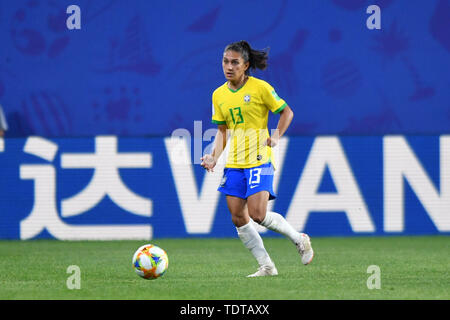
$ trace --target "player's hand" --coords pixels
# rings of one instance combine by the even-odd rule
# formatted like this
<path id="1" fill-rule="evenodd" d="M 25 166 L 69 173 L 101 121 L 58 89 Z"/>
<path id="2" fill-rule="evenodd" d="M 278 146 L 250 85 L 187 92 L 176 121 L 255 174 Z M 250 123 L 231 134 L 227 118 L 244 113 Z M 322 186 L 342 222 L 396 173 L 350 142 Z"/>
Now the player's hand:
<path id="1" fill-rule="evenodd" d="M 215 167 L 216 163 L 216 162 L 213 157 L 209 154 L 206 154 L 206 155 L 200 158 L 200 160 L 202 160 L 201 166 L 207 170 L 209 172 L 214 172 L 213 168 Z"/>
<path id="2" fill-rule="evenodd" d="M 267 137 L 266 144 L 267 146 L 274 147 L 278 144 L 278 141 L 279 139 L 273 136 L 268 138 Z"/>

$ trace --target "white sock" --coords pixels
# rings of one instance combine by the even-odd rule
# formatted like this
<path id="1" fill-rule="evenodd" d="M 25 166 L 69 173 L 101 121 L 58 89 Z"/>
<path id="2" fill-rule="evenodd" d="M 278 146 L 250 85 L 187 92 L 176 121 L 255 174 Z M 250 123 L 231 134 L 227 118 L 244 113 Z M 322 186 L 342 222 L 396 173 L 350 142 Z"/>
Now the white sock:
<path id="1" fill-rule="evenodd" d="M 283 216 L 275 212 L 271 211 L 267 211 L 265 218 L 260 224 L 268 229 L 282 234 L 290 239 L 294 243 L 298 243 L 301 238 L 301 234 L 294 229 L 286 220 Z"/>
<path id="2" fill-rule="evenodd" d="M 243 243 L 246 248 L 250 250 L 252 254 L 255 258 L 260 266 L 268 266 L 266 265 L 272 266 L 274 265 L 263 244 L 263 241 L 260 235 L 256 230 L 251 221 L 249 223 L 243 226 L 236 228 L 239 237 Z"/>

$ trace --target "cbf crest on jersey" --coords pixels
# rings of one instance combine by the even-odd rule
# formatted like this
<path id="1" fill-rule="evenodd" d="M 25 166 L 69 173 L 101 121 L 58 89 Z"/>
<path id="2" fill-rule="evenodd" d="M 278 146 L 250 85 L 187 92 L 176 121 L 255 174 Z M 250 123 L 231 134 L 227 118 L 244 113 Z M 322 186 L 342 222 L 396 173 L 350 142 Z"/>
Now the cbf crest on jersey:
<path id="1" fill-rule="evenodd" d="M 248 104 L 248 102 L 249 104 L 251 100 L 251 96 L 248 94 L 244 96 L 244 102 Z"/>

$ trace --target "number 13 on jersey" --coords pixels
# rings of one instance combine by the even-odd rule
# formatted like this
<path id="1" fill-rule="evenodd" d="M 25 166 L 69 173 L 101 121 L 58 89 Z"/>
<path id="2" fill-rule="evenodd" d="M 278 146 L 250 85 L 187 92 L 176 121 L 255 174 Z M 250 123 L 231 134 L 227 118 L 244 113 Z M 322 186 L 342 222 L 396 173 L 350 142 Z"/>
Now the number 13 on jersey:
<path id="1" fill-rule="evenodd" d="M 231 115 L 233 122 L 233 124 L 239 124 L 244 122 L 243 116 L 241 112 L 241 107 L 233 107 L 235 108 L 230 108 L 229 111 Z"/>

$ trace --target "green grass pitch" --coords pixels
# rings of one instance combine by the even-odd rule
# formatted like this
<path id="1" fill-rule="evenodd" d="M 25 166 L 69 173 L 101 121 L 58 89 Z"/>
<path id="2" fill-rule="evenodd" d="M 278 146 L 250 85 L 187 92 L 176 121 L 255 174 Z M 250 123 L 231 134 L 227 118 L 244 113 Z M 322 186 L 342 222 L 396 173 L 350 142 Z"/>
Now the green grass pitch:
<path id="1" fill-rule="evenodd" d="M 70 242 L 51 240 L 17 241 L 0 241 L 0 299 L 90 299 L 207 300 L 250 300 L 357 299 L 450 299 L 450 238 L 446 236 L 431 236 L 405 237 L 311 238 L 316 255 L 311 265 L 303 266 L 294 245 L 286 238 L 263 238 L 266 248 L 277 266 L 279 273 L 277 277 L 246 278 L 247 275 L 256 271 L 257 265 L 250 253 L 237 238 L 223 239 L 155 239 L 148 241 L 88 241 Z M 169 257 L 169 269 L 162 278 L 155 280 L 140 279 L 134 272 L 131 263 L 132 256 L 136 249 L 146 243 L 152 243 L 166 250 Z M 366 282 L 371 275 L 366 271 L 372 264 L 380 267 L 381 288 L 369 290 Z M 72 275 L 66 271 L 71 264 L 80 267 L 80 289 L 67 289 L 66 281 Z"/>

